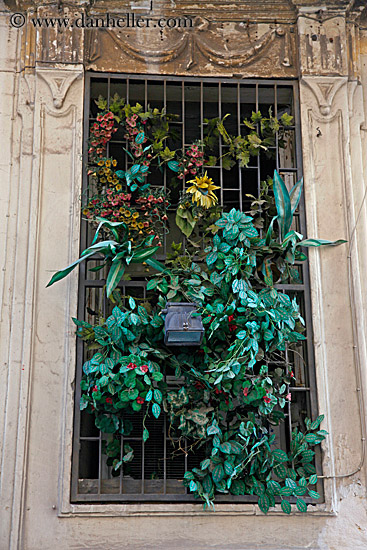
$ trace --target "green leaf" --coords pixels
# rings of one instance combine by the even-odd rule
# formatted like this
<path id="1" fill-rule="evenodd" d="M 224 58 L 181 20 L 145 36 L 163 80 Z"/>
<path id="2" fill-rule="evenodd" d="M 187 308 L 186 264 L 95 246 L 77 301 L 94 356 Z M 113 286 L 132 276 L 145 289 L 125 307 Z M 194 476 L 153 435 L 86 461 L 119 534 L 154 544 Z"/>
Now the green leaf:
<path id="1" fill-rule="evenodd" d="M 223 443 L 222 443 L 219 448 L 224 453 L 231 454 L 232 450 L 232 448 L 231 443 L 227 442 Z"/>
<path id="2" fill-rule="evenodd" d="M 275 461 L 275 462 L 279 463 L 288 461 L 288 457 L 286 452 L 280 449 L 275 449 L 277 450 L 272 451 L 272 455 Z"/>
<path id="3" fill-rule="evenodd" d="M 306 434 L 304 438 L 306 442 L 311 444 L 315 444 L 315 443 L 318 439 L 316 435 L 314 434 Z"/>
<path id="4" fill-rule="evenodd" d="M 135 139 L 135 143 L 139 144 L 143 143 L 144 139 L 145 139 L 145 135 L 143 131 L 137 134 Z"/>
<path id="5" fill-rule="evenodd" d="M 307 512 L 307 505 L 303 499 L 299 498 L 298 500 L 297 498 L 296 505 L 298 510 L 303 513 Z"/>
<path id="6" fill-rule="evenodd" d="M 156 403 L 154 403 L 152 407 L 152 412 L 156 419 L 157 417 L 157 420 L 161 412 L 161 407 Z"/>
<path id="7" fill-rule="evenodd" d="M 291 226 L 292 222 L 292 214 L 290 197 L 287 189 L 282 179 L 275 169 L 273 180 L 273 188 L 275 200 L 278 216 L 277 216 L 281 239 L 282 240 L 289 230 Z"/>
<path id="8" fill-rule="evenodd" d="M 166 272 L 166 268 L 164 264 L 163 264 L 157 260 L 150 258 L 144 261 L 146 261 L 146 263 L 158 271 L 162 272 Z M 157 285 L 159 283 L 158 281 Z"/>
<path id="9" fill-rule="evenodd" d="M 129 305 L 131 309 L 135 309 L 136 308 L 136 304 L 135 300 L 131 297 L 129 297 Z"/>
<path id="10" fill-rule="evenodd" d="M 68 275 L 78 264 L 96 253 L 95 249 L 77 260 L 71 264 L 66 268 L 63 270 L 58 271 L 54 274 L 49 282 L 46 286 L 46 288 L 50 286 L 56 282 L 62 279 Z"/>
<path id="11" fill-rule="evenodd" d="M 225 461 L 224 464 L 224 469 L 225 473 L 229 476 L 233 474 L 234 468 L 231 462 L 227 461 Z"/>
<path id="12" fill-rule="evenodd" d="M 149 432 L 147 428 L 144 428 L 143 433 L 143 441 L 146 442 L 149 437 Z"/>
<path id="13" fill-rule="evenodd" d="M 326 245 L 329 246 L 337 246 L 341 244 L 343 244 L 347 242 L 346 240 L 342 240 L 332 241 L 321 239 L 307 239 L 302 241 L 301 241 L 296 244 L 296 247 L 300 246 L 309 247 L 317 247 Z"/>
<path id="14" fill-rule="evenodd" d="M 161 372 L 153 372 L 152 375 L 153 380 L 157 381 L 158 382 L 162 380 L 164 376 L 163 375 Z"/>
<path id="15" fill-rule="evenodd" d="M 152 390 L 149 390 L 145 398 L 146 401 L 149 402 L 152 400 L 153 394 Z"/>
<path id="16" fill-rule="evenodd" d="M 157 403 L 161 403 L 162 401 L 162 394 L 160 390 L 156 389 L 154 391 L 154 399 Z"/>
<path id="17" fill-rule="evenodd" d="M 189 488 L 191 492 L 193 492 L 197 491 L 198 487 L 196 482 L 192 480 L 191 482 L 190 480 Z"/>
<path id="18" fill-rule="evenodd" d="M 311 423 L 310 428 L 312 430 L 313 430 L 317 429 L 323 420 L 324 420 L 325 416 L 323 415 L 319 415 L 315 421 Z M 327 431 L 326 433 L 322 435 L 328 435 Z"/>
<path id="19" fill-rule="evenodd" d="M 210 459 L 205 459 L 201 462 L 200 467 L 203 470 L 207 469 L 210 465 Z"/>
<path id="20" fill-rule="evenodd" d="M 284 513 L 289 514 L 291 513 L 291 506 L 289 502 L 285 500 L 282 500 L 281 505 L 281 507 Z"/>
<path id="21" fill-rule="evenodd" d="M 312 490 L 308 490 L 308 493 L 311 498 L 318 499 L 320 498 L 320 496 L 318 492 Z"/>
<path id="22" fill-rule="evenodd" d="M 258 505 L 261 511 L 265 514 L 267 514 L 268 510 L 269 510 L 270 504 L 268 496 L 265 494 L 263 494 L 260 498 L 259 496 Z"/>
<path id="23" fill-rule="evenodd" d="M 138 263 L 147 262 L 150 257 L 156 253 L 160 248 L 161 247 L 156 246 L 155 247 L 151 247 L 138 250 L 135 251 L 131 260 L 132 263 Z"/>
<path id="24" fill-rule="evenodd" d="M 279 492 L 281 488 L 280 484 L 276 481 L 274 480 L 270 480 L 267 484 L 268 491 L 272 492 L 271 493 L 276 495 L 280 493 Z"/>
<path id="25" fill-rule="evenodd" d="M 285 482 L 287 487 L 291 488 L 292 490 L 297 487 L 297 483 L 292 479 L 290 478 L 286 478 Z"/>
<path id="26" fill-rule="evenodd" d="M 169 160 L 167 164 L 170 169 L 175 172 L 179 172 L 179 162 L 172 160 L 170 162 Z"/>
<path id="27" fill-rule="evenodd" d="M 293 215 L 299 203 L 301 196 L 303 184 L 303 176 L 294 186 L 291 190 L 289 194 L 291 203 L 291 211 Z"/>
<path id="28" fill-rule="evenodd" d="M 293 492 L 292 488 L 288 487 L 282 487 L 279 492 L 280 495 L 285 496 L 291 496 Z"/>
<path id="29" fill-rule="evenodd" d="M 224 477 L 225 474 L 224 471 L 222 464 L 217 464 L 213 470 L 212 473 L 212 477 L 215 483 L 219 483 Z"/>
<path id="30" fill-rule="evenodd" d="M 194 218 L 190 209 L 182 208 L 184 207 L 179 207 L 176 212 L 176 219 L 175 217 L 176 224 L 182 232 L 186 237 L 190 237 L 191 234 L 195 228 L 196 222 Z"/>
<path id="31" fill-rule="evenodd" d="M 275 467 L 274 468 L 274 473 L 281 479 L 285 479 L 287 476 L 287 468 L 282 464 L 280 464 Z"/>
<path id="32" fill-rule="evenodd" d="M 316 474 L 314 474 L 310 476 L 309 480 L 309 484 L 313 485 L 317 483 L 317 479 L 318 479 Z"/>
<path id="33" fill-rule="evenodd" d="M 123 275 L 125 270 L 125 266 L 122 260 L 116 261 L 118 262 L 113 262 L 109 271 L 106 282 L 106 289 L 107 297 L 109 297 L 120 281 Z"/>

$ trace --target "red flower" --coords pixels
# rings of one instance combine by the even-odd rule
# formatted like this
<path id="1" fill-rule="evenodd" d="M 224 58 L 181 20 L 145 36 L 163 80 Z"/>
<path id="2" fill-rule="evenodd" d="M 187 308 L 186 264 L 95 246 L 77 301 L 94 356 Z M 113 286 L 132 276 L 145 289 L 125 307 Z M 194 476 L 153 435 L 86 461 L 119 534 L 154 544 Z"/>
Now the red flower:
<path id="1" fill-rule="evenodd" d="M 106 399 L 106 403 L 111 404 L 113 403 L 113 401 L 111 397 L 107 397 Z"/>
<path id="2" fill-rule="evenodd" d="M 294 374 L 292 370 L 290 373 L 291 378 L 294 378 Z"/>
<path id="3" fill-rule="evenodd" d="M 237 329 L 237 325 L 233 324 L 234 325 L 230 325 L 229 328 L 229 329 L 231 332 L 236 330 Z"/>
<path id="4" fill-rule="evenodd" d="M 246 398 L 247 397 L 249 390 L 248 386 L 247 388 L 246 386 L 243 390 L 243 394 Z"/>
<path id="5" fill-rule="evenodd" d="M 142 365 L 140 368 L 141 371 L 145 373 L 148 372 L 149 368 L 148 365 Z"/>
<path id="6" fill-rule="evenodd" d="M 263 396 L 263 398 L 266 403 L 270 403 L 271 402 L 271 398 L 267 396 Z"/>
<path id="7" fill-rule="evenodd" d="M 137 365 L 131 362 L 127 365 L 127 368 L 132 369 L 138 368 L 137 367 Z"/>
<path id="8" fill-rule="evenodd" d="M 233 319 L 234 319 L 234 315 L 230 315 L 229 317 L 228 315 L 228 322 L 231 323 L 232 323 Z"/>
<path id="9" fill-rule="evenodd" d="M 97 386 L 95 385 L 92 390 L 92 392 L 97 392 L 98 390 Z"/>
<path id="10" fill-rule="evenodd" d="M 144 398 L 139 396 L 138 398 L 137 396 L 136 402 L 139 404 L 143 404 L 145 400 L 144 399 Z"/>

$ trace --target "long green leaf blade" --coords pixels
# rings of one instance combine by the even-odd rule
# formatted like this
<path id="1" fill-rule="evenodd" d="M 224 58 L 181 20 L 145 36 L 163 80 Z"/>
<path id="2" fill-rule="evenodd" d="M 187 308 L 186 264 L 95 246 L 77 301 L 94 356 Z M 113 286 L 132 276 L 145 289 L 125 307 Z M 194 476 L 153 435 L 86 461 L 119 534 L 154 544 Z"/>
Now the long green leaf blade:
<path id="1" fill-rule="evenodd" d="M 117 262 L 113 262 L 109 271 L 106 282 L 106 289 L 107 297 L 109 297 L 120 281 L 123 275 L 125 270 L 125 266 L 122 260 Z"/>
<path id="2" fill-rule="evenodd" d="M 273 184 L 273 188 L 276 206 L 278 214 L 278 221 L 281 240 L 287 234 L 290 228 L 292 222 L 292 218 L 291 203 L 289 194 L 287 189 L 282 179 L 276 170 L 274 172 Z"/>
<path id="3" fill-rule="evenodd" d="M 291 203 L 291 209 L 292 215 L 293 215 L 299 203 L 301 197 L 303 186 L 303 176 L 294 186 L 291 190 L 289 194 Z"/>
<path id="4" fill-rule="evenodd" d="M 312 247 L 327 246 L 337 246 L 341 244 L 343 244 L 347 242 L 346 240 L 342 240 L 332 241 L 321 239 L 314 239 L 310 238 L 312 239 L 306 239 L 302 241 L 298 242 L 296 246 Z"/>
<path id="5" fill-rule="evenodd" d="M 155 259 L 150 258 L 146 260 L 146 263 L 158 271 L 162 272 L 166 272 L 166 268 L 164 264 Z"/>
<path id="6" fill-rule="evenodd" d="M 79 263 L 83 261 L 87 258 L 95 254 L 94 250 L 89 253 L 81 257 L 77 260 L 64 269 L 56 272 L 46 286 L 46 288 L 50 286 L 56 282 L 62 279 L 68 275 Z"/>
<path id="7" fill-rule="evenodd" d="M 152 247 L 136 251 L 133 255 L 131 262 L 136 263 L 144 262 L 158 251 L 160 247 L 156 246 L 157 247 Z"/>

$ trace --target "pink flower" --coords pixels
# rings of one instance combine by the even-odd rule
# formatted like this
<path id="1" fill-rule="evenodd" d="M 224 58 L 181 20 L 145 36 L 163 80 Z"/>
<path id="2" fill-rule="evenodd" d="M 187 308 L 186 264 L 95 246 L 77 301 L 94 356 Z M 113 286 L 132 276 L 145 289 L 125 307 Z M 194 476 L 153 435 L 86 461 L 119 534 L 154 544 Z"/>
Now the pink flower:
<path id="1" fill-rule="evenodd" d="M 243 390 L 243 394 L 246 398 L 247 397 L 249 390 L 248 386 L 247 388 L 246 386 Z"/>
<path id="2" fill-rule="evenodd" d="M 291 393 L 288 393 L 285 398 L 287 400 L 290 402 L 291 400 Z"/>
<path id="3" fill-rule="evenodd" d="M 141 371 L 145 373 L 148 372 L 149 368 L 148 365 L 142 365 L 140 368 Z"/>

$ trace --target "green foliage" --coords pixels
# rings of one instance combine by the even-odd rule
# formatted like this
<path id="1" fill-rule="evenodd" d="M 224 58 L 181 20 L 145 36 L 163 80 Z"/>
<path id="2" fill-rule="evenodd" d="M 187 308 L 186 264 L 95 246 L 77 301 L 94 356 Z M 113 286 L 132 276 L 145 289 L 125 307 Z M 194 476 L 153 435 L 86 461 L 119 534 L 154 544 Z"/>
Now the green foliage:
<path id="1" fill-rule="evenodd" d="M 125 224 L 122 222 L 109 222 L 108 220 L 97 218 L 100 222 L 91 246 L 83 251 L 80 258 L 63 270 L 58 271 L 51 279 L 47 286 L 49 286 L 65 277 L 81 262 L 96 255 L 98 253 L 103 255 L 105 261 L 109 267 L 109 270 L 106 282 L 106 287 L 107 297 L 109 297 L 120 281 L 124 273 L 127 266 L 131 262 L 135 263 L 147 261 L 151 256 L 155 254 L 159 247 L 151 246 L 153 239 L 152 237 L 147 237 L 141 246 L 133 248 L 131 241 L 125 240 L 127 231 Z M 113 232 L 116 240 L 108 240 L 95 243 L 98 237 L 99 229 L 105 224 L 111 232 Z M 126 232 L 118 234 L 115 227 L 125 227 Z"/>
<path id="2" fill-rule="evenodd" d="M 260 510 L 266 514 L 278 501 L 286 514 L 291 513 L 291 501 L 299 512 L 307 512 L 306 498 L 319 499 L 313 449 L 325 439 L 327 432 L 319 428 L 324 416 L 304 420 L 306 429 L 302 432 L 294 427 L 288 452 L 279 448 L 273 429 L 285 420 L 284 410 L 291 398 L 290 388 L 294 375 L 284 356 L 304 338 L 304 323 L 297 301 L 276 288 L 276 284 L 300 282 L 299 272 L 295 264 L 307 258 L 299 247 L 342 243 L 312 239 L 302 240 L 303 236 L 291 229 L 294 213 L 301 197 L 302 179 L 289 191 L 278 173 L 262 184 L 260 197 L 254 197 L 250 214 L 234 210 L 224 213 L 213 198 L 208 208 L 184 192 L 176 212 L 176 224 L 188 241 L 183 254 L 181 243 L 175 243 L 164 265 L 153 257 L 161 244 L 158 233 L 148 222 L 146 235 L 143 221 L 138 227 L 139 207 L 148 220 L 151 211 L 162 220 L 168 201 L 149 187 L 149 175 L 154 161 L 159 171 L 166 165 L 174 183 L 190 174 L 201 177 L 195 192 L 204 197 L 217 188 L 204 177 L 205 167 L 221 162 L 225 170 L 237 164 L 244 166 L 261 151 L 271 156 L 275 139 L 282 146 L 285 130 L 293 121 L 287 113 L 279 119 L 256 112 L 244 122 L 247 129 L 242 136 L 230 136 L 225 126 L 227 117 L 207 121 L 203 140 L 197 140 L 183 151 L 170 149 L 167 144 L 175 141 L 169 123 L 175 116 L 150 107 L 146 110 L 139 104 L 132 106 L 116 95 L 109 103 L 101 97 L 97 103 L 100 109 L 92 134 L 89 167 L 99 194 L 95 211 L 88 207 L 85 215 L 96 229 L 94 239 L 78 260 L 53 276 L 49 285 L 63 278 L 81 262 L 99 253 L 105 261 L 94 270 L 107 266 L 106 293 L 115 306 L 108 317 L 92 324 L 74 319 L 78 335 L 85 340 L 88 358 L 83 367 L 80 408 L 93 416 L 96 427 L 109 436 L 102 449 L 114 476 L 126 471 L 134 457 L 134 443 L 121 445 L 121 437 L 130 435 L 133 429 L 132 414 L 141 413 L 141 438 L 146 442 L 150 435 L 145 423 L 148 415 L 153 422 L 165 413 L 176 452 L 191 453 L 200 448 L 205 457 L 199 466 L 185 473 L 183 483 L 194 496 L 202 500 L 205 508 L 213 509 L 216 494 L 257 495 Z M 190 348 L 167 348 L 164 343 L 164 311 L 167 301 L 195 303 L 205 329 L 203 342 L 194 354 Z M 130 296 L 123 301 L 115 289 L 131 263 L 135 262 L 145 263 L 157 272 L 147 281 L 147 299 L 142 303 Z M 131 161 L 127 170 L 112 170 L 118 162 L 104 157 L 104 147 L 117 124 L 123 127 L 130 148 L 125 151 Z M 102 216 L 94 215 L 109 194 L 119 207 L 112 215 L 107 208 Z M 226 146 L 224 155 L 219 159 L 212 155 L 220 139 Z M 176 378 L 176 385 L 167 384 L 167 376 Z"/>
<path id="3" fill-rule="evenodd" d="M 128 416 L 135 411 L 144 410 L 142 434 L 145 441 L 149 436 L 144 422 L 148 414 L 157 419 L 165 411 L 169 421 L 171 434 L 178 442 L 185 438 L 191 451 L 198 445 L 205 447 L 206 458 L 199 468 L 186 472 L 183 483 L 197 497 L 202 499 L 207 507 L 213 507 L 215 494 L 258 495 L 260 508 L 265 514 L 280 498 L 283 511 L 288 514 L 291 510 L 289 499 L 295 499 L 297 509 L 303 513 L 307 507 L 302 497 L 320 498 L 313 488 L 317 482 L 313 447 L 323 441 L 327 432 L 319 429 L 323 416 L 313 421 L 305 419 L 306 429 L 304 433 L 294 429 L 289 453 L 277 448 L 270 427 L 284 421 L 283 409 L 291 397 L 288 388 L 293 374 L 287 367 L 278 367 L 270 373 L 267 364 L 303 339 L 303 321 L 296 300 L 274 288 L 275 275 L 271 265 L 290 264 L 290 259 L 279 240 L 259 236 L 251 216 L 233 210 L 222 215 L 216 222 L 217 231 L 205 252 L 205 265 L 194 262 L 186 265 L 173 263 L 149 280 L 146 290 L 153 293 L 155 306 L 147 309 L 130 298 L 126 307 L 115 307 L 111 316 L 97 326 L 77 322 L 79 335 L 101 347 L 83 366 L 82 395 L 81 407 L 95 416 L 97 425 L 116 436 L 129 433 Z M 164 344 L 164 321 L 161 314 L 167 301 L 190 301 L 196 303 L 206 329 L 201 349 L 195 354 L 175 348 L 166 348 Z M 168 388 L 164 376 L 173 370 L 183 381 L 177 389 Z M 270 269 L 263 273 L 264 263 Z M 294 248 L 300 238 L 296 234 Z"/>

